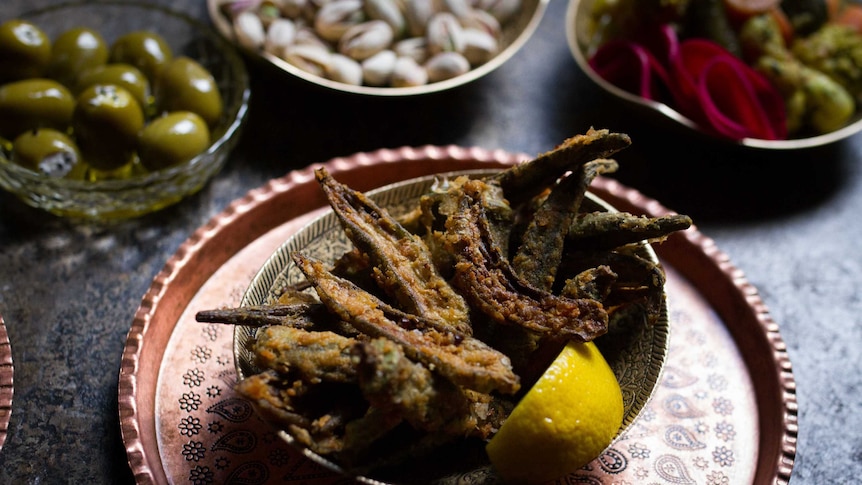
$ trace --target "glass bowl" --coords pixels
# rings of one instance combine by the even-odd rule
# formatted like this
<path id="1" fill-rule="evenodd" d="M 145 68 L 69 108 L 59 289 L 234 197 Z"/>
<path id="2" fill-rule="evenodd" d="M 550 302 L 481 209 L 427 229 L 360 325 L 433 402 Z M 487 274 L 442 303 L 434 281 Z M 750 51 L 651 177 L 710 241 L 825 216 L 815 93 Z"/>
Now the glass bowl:
<path id="1" fill-rule="evenodd" d="M 521 0 L 521 7 L 514 17 L 503 23 L 498 51 L 492 58 L 461 75 L 448 79 L 419 86 L 401 87 L 382 87 L 366 85 L 356 85 L 335 81 L 299 68 L 280 57 L 260 49 L 256 50 L 241 48 L 250 56 L 270 64 L 291 75 L 318 86 L 342 92 L 362 95 L 385 96 L 407 96 L 427 94 L 442 91 L 466 84 L 487 75 L 511 58 L 528 41 L 539 25 L 547 6 L 549 0 Z M 230 4 L 256 4 L 243 0 L 208 0 L 209 13 L 213 23 L 221 34 L 239 45 L 233 25 L 225 13 Z"/>
<path id="2" fill-rule="evenodd" d="M 623 396 L 624 412 L 623 421 L 614 441 L 625 432 L 644 408 L 656 389 L 667 356 L 670 326 L 665 300 L 656 323 L 649 324 L 638 318 L 630 318 L 595 341 L 619 381 Z M 241 306 L 274 304 L 287 287 L 304 281 L 304 277 L 290 257 L 293 252 L 298 251 L 329 264 L 352 247 L 334 213 L 330 210 L 311 222 L 292 236 L 265 262 L 248 287 L 241 302 Z M 434 483 L 442 485 L 462 483 L 500 483 L 484 451 L 484 442 L 465 440 L 445 446 L 429 455 L 412 459 L 407 465 L 354 477 L 359 482 L 379 485 L 388 484 Z M 419 177 L 372 190 L 368 194 L 375 202 L 396 216 L 415 208 L 420 196 L 427 194 L 433 183 L 444 177 L 453 178 L 458 175 L 484 176 L 497 172 L 493 170 L 473 170 Z M 234 353 L 238 380 L 259 372 L 248 344 L 255 340 L 256 327 L 237 325 L 234 331 Z M 345 469 L 337 463 L 304 447 L 288 432 L 276 426 L 279 437 L 300 450 L 306 457 L 338 473 L 346 473 Z M 590 210 L 615 211 L 611 206 L 588 191 L 584 206 Z M 658 258 L 650 245 L 641 243 L 638 254 L 657 264 Z"/>
<path id="3" fill-rule="evenodd" d="M 594 8 L 602 4 L 601 0 L 569 0 L 565 20 L 567 42 L 577 64 L 584 73 L 601 89 L 629 108 L 646 114 L 649 118 L 663 122 L 671 128 L 681 128 L 681 131 L 717 140 L 715 136 L 706 132 L 695 122 L 667 104 L 646 99 L 622 89 L 610 83 L 597 74 L 590 66 L 588 61 L 595 48 L 590 38 L 596 21 L 593 14 Z M 734 143 L 744 147 L 772 150 L 793 150 L 827 145 L 848 138 L 862 131 L 862 110 L 857 108 L 856 113 L 845 126 L 832 132 L 816 135 L 808 135 L 780 140 L 768 140 L 752 138 L 737 140 L 720 139 L 728 143 Z M 614 22 L 606 15 L 600 20 L 604 24 Z"/>
<path id="4" fill-rule="evenodd" d="M 211 144 L 205 151 L 184 164 L 152 172 L 135 174 L 131 178 L 93 181 L 48 177 L 12 162 L 9 145 L 0 148 L 0 187 L 12 193 L 29 205 L 69 218 L 89 220 L 114 220 L 135 217 L 164 208 L 201 189 L 210 178 L 222 168 L 230 151 L 236 144 L 246 117 L 250 93 L 248 78 L 242 59 L 233 47 L 209 27 L 183 14 L 158 6 L 142 3 L 120 2 L 85 2 L 62 4 L 24 13 L 17 17 L 36 23 L 51 40 L 69 28 L 84 26 L 98 31 L 109 46 L 119 35 L 136 30 L 147 30 L 158 33 L 168 42 L 175 56 L 184 55 L 194 59 L 212 73 L 223 100 L 223 112 L 221 118 L 211 130 Z"/>

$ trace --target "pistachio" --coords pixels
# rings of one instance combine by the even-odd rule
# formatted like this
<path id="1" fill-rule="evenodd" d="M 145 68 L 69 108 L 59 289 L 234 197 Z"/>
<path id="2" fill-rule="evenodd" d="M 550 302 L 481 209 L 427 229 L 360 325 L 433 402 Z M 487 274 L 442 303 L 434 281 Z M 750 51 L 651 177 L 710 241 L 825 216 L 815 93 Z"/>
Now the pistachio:
<path id="1" fill-rule="evenodd" d="M 338 51 L 347 56 L 360 61 L 365 59 L 387 48 L 392 44 L 394 37 L 392 29 L 386 22 L 379 20 L 372 20 L 355 26 L 349 29 L 341 38 L 338 45 Z"/>
<path id="2" fill-rule="evenodd" d="M 461 23 L 464 28 L 473 28 L 486 31 L 488 33 L 494 38 L 500 40 L 502 33 L 502 28 L 500 23 L 495 17 L 485 10 L 477 9 L 473 9 L 469 15 L 465 18 L 460 19 Z"/>
<path id="3" fill-rule="evenodd" d="M 426 63 L 424 67 L 427 72 L 428 82 L 437 82 L 455 77 L 470 71 L 470 63 L 462 54 L 455 52 L 448 51 L 439 53 L 431 57 Z"/>
<path id="4" fill-rule="evenodd" d="M 286 48 L 283 55 L 285 60 L 289 63 L 306 72 L 323 77 L 328 69 L 331 62 L 332 53 L 326 48 L 315 44 L 293 44 Z"/>
<path id="5" fill-rule="evenodd" d="M 264 43 L 266 35 L 262 20 L 254 11 L 246 10 L 238 14 L 235 18 L 233 23 L 234 33 L 239 44 L 244 47 L 251 50 L 258 50 Z"/>
<path id="6" fill-rule="evenodd" d="M 399 57 L 396 61 L 392 72 L 391 83 L 392 87 L 411 87 L 425 85 L 428 81 L 428 72 L 413 59 L 409 57 Z"/>
<path id="7" fill-rule="evenodd" d="M 363 80 L 363 69 L 360 63 L 342 54 L 334 53 L 330 55 L 330 62 L 325 71 L 326 77 L 332 80 L 343 83 L 354 85 L 361 85 Z"/>
<path id="8" fill-rule="evenodd" d="M 433 54 L 447 51 L 462 52 L 464 48 L 463 29 L 459 21 L 452 13 L 446 12 L 442 12 L 434 15 L 430 20 L 427 26 L 427 31 L 426 35 L 428 42 L 429 51 Z"/>
<path id="9" fill-rule="evenodd" d="M 337 42 L 350 28 L 362 23 L 365 19 L 362 0 L 335 0 L 324 5 L 318 10 L 314 20 L 314 28 L 320 37 L 331 42 Z"/>
<path id="10" fill-rule="evenodd" d="M 293 21 L 285 18 L 279 18 L 271 23 L 267 30 L 264 45 L 264 50 L 269 53 L 279 57 L 287 46 L 293 43 L 296 37 L 296 27 Z"/>
<path id="11" fill-rule="evenodd" d="M 369 85 L 376 86 L 384 86 L 388 84 L 392 75 L 398 55 L 392 50 L 387 49 L 379 52 L 361 62 L 361 64 L 364 82 Z"/>
<path id="12" fill-rule="evenodd" d="M 393 49 L 398 56 L 405 56 L 413 58 L 417 63 L 421 64 L 425 62 L 430 55 L 429 51 L 428 42 L 425 37 L 412 37 L 396 42 Z"/>
<path id="13" fill-rule="evenodd" d="M 442 6 L 442 10 L 453 14 L 459 20 L 468 16 L 473 9 L 470 3 L 466 0 L 439 0 Z"/>
<path id="14" fill-rule="evenodd" d="M 440 11 L 440 7 L 437 0 L 409 0 L 404 3 L 405 9 L 405 17 L 407 22 L 409 34 L 415 36 L 421 36 L 425 35 L 427 26 L 434 14 Z"/>
<path id="15" fill-rule="evenodd" d="M 326 49 L 330 49 L 329 44 L 318 36 L 315 30 L 308 27 L 300 27 L 297 24 L 297 31 L 293 43 L 299 45 L 315 45 Z"/>
<path id="16" fill-rule="evenodd" d="M 499 46 L 497 39 L 485 31 L 473 28 L 468 28 L 463 30 L 464 46 L 463 55 L 468 60 L 471 65 L 480 65 L 486 62 L 490 59 L 498 52 Z"/>
<path id="17" fill-rule="evenodd" d="M 402 0 L 365 0 L 365 11 L 369 19 L 382 20 L 389 24 L 393 31 L 395 37 L 401 37 L 405 31 L 407 23 L 401 6 Z"/>

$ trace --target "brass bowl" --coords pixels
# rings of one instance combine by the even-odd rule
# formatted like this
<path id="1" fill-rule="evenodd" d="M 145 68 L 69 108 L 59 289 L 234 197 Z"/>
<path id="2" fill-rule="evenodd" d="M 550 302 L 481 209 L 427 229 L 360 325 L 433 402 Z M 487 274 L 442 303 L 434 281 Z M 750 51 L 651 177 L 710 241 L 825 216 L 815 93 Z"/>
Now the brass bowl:
<path id="1" fill-rule="evenodd" d="M 0 146 L 0 187 L 14 194 L 27 204 L 61 216 L 82 220 L 101 221 L 128 219 L 164 208 L 199 190 L 222 168 L 235 144 L 245 123 L 250 93 L 248 77 L 242 58 L 233 47 L 209 27 L 185 15 L 160 6 L 143 3 L 90 1 L 86 2 L 60 4 L 24 13 L 18 16 L 36 24 L 52 39 L 72 27 L 85 26 L 98 31 L 109 45 L 120 35 L 136 30 L 151 30 L 163 36 L 176 55 L 186 55 L 198 61 L 212 73 L 224 103 L 222 118 L 211 130 L 211 144 L 205 151 L 186 163 L 152 172 L 138 173 L 123 179 L 94 181 L 49 177 L 12 162 L 9 147 Z"/>
<path id="2" fill-rule="evenodd" d="M 624 419 L 614 441 L 627 429 L 645 406 L 657 387 L 668 352 L 669 322 L 665 303 L 658 321 L 652 325 L 641 322 L 610 330 L 608 334 L 595 340 L 621 385 L 624 407 Z M 306 255 L 330 263 L 352 247 L 334 213 L 328 211 L 295 233 L 267 260 L 253 279 L 242 299 L 241 306 L 273 304 L 286 287 L 304 280 L 304 276 L 291 260 L 291 253 L 301 250 Z M 501 481 L 494 472 L 484 451 L 484 443 L 472 441 L 461 444 L 449 445 L 427 457 L 416 458 L 406 466 L 354 478 L 363 483 L 378 484 L 402 484 L 417 483 L 456 484 L 469 475 L 471 483 L 496 483 Z M 379 188 L 369 192 L 369 196 L 392 214 L 397 216 L 416 206 L 420 196 L 427 193 L 436 179 L 460 175 L 483 176 L 496 172 L 492 170 L 473 170 L 419 177 Z M 256 327 L 236 326 L 234 336 L 234 354 L 238 380 L 260 372 L 254 363 L 254 357 L 247 347 L 255 338 Z M 305 448 L 286 431 L 278 429 L 280 438 L 299 449 L 306 457 L 338 473 L 347 473 L 340 465 Z M 592 204 L 596 210 L 616 211 L 612 206 L 588 192 L 585 204 Z M 657 256 L 649 245 L 642 244 L 642 255 L 657 263 Z"/>
<path id="3" fill-rule="evenodd" d="M 288 74 L 318 86 L 340 92 L 362 95 L 399 97 L 429 94 L 454 88 L 474 81 L 488 74 L 499 67 L 517 53 L 535 32 L 544 14 L 549 0 L 524 0 L 519 15 L 502 26 L 502 37 L 499 52 L 488 61 L 459 76 L 446 80 L 415 87 L 380 87 L 363 85 L 357 86 L 332 80 L 312 74 L 299 68 L 276 56 L 266 52 L 252 52 L 247 49 L 242 49 L 251 57 L 265 62 Z M 233 27 L 220 9 L 221 5 L 230 0 L 207 0 L 210 17 L 217 30 L 226 38 L 236 43 Z"/>
<path id="4" fill-rule="evenodd" d="M 599 87 L 631 109 L 643 112 L 649 117 L 666 123 L 685 132 L 692 133 L 718 139 L 705 131 L 696 123 L 667 104 L 646 99 L 617 87 L 602 78 L 590 67 L 588 60 L 597 48 L 591 38 L 594 30 L 594 17 L 592 13 L 595 5 L 602 0 L 569 0 L 565 20 L 566 37 L 571 52 L 580 69 Z M 862 110 L 858 109 L 856 113 L 846 126 L 825 134 L 780 140 L 769 140 L 750 138 L 745 138 L 737 141 L 720 139 L 729 143 L 735 143 L 744 147 L 773 150 L 790 150 L 814 147 L 830 144 L 850 137 L 862 131 Z M 613 19 L 603 18 L 601 22 L 613 22 Z"/>

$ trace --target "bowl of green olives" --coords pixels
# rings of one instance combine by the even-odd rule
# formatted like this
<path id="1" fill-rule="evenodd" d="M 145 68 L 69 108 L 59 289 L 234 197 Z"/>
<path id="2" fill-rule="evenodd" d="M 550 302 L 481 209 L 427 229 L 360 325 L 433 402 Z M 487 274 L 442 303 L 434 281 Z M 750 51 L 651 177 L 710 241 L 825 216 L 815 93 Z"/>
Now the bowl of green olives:
<path id="1" fill-rule="evenodd" d="M 198 191 L 222 168 L 245 123 L 250 93 L 247 71 L 236 49 L 208 26 L 168 8 L 144 3 L 100 1 L 61 4 L 20 14 L 16 18 L 0 22 L 0 142 L 0 187 L 16 195 L 27 204 L 67 218 L 96 220 L 126 219 L 163 209 Z"/>

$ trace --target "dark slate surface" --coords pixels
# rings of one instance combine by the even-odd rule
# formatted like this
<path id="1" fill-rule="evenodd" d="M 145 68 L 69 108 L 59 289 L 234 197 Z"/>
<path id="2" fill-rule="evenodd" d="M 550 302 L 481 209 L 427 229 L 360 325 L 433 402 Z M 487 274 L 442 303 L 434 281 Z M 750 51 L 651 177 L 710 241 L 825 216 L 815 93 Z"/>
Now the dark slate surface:
<path id="1" fill-rule="evenodd" d="M 634 146 L 617 157 L 622 167 L 615 177 L 675 210 L 692 216 L 700 230 L 717 242 L 762 294 L 786 341 L 798 387 L 800 432 L 793 483 L 850 483 L 862 476 L 862 359 L 858 350 L 862 341 L 862 253 L 860 137 L 827 148 L 791 153 L 744 151 L 679 135 L 624 111 L 598 91 L 578 69 L 567 48 L 563 26 L 564 0 L 553 0 L 536 36 L 507 64 L 479 82 L 447 93 L 418 99 L 363 99 L 334 95 L 288 79 L 270 69 L 252 65 L 253 103 L 245 136 L 223 171 L 200 193 L 160 213 L 111 227 L 75 226 L 24 206 L 6 194 L 0 195 L 0 312 L 6 320 L 15 366 L 15 393 L 9 433 L 0 455 L 0 483 L 132 483 L 117 423 L 117 378 L 124 341 L 140 299 L 163 264 L 195 229 L 248 191 L 291 170 L 335 157 L 385 147 L 456 144 L 537 154 L 592 125 L 630 133 Z M 1 20 L 46 1 L 6 0 L 0 4 Z M 203 18 L 206 2 L 162 2 Z"/>

